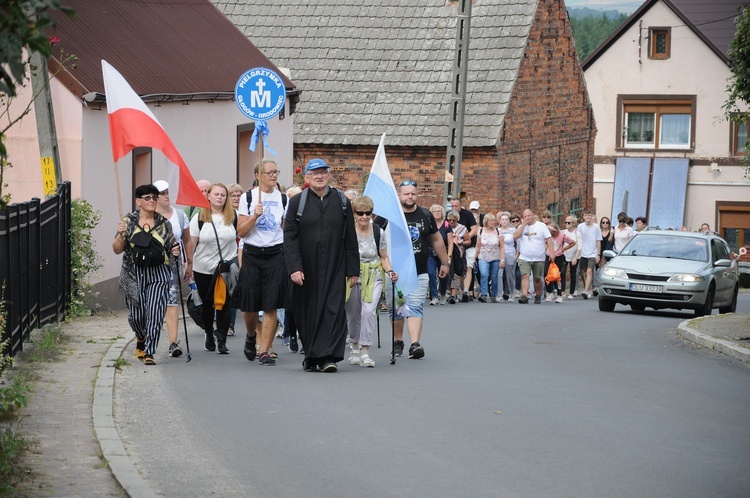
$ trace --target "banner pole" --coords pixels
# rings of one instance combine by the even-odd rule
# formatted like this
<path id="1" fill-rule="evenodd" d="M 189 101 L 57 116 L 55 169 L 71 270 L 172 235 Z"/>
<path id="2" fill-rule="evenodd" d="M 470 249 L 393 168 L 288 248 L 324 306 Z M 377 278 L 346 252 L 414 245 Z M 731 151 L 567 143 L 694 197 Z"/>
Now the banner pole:
<path id="1" fill-rule="evenodd" d="M 119 172 L 118 165 L 117 161 L 114 161 L 114 166 L 116 186 L 117 195 L 118 203 L 119 216 L 119 220 L 123 219 L 122 199 L 119 179 Z"/>

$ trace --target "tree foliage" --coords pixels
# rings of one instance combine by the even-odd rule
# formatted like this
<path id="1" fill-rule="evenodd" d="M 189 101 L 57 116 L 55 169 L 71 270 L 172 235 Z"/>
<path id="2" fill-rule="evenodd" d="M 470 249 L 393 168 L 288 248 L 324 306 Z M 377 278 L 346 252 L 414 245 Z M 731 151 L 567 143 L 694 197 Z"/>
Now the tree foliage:
<path id="1" fill-rule="evenodd" d="M 739 109 L 741 104 L 750 105 L 750 8 L 744 8 L 735 21 L 737 29 L 734 37 L 730 45 L 729 56 L 731 61 L 730 68 L 732 75 L 727 90 L 729 95 L 724 107 L 727 114 L 731 116 L 738 114 L 745 115 L 738 117 L 747 123 L 748 112 L 741 113 Z"/>
<path id="2" fill-rule="evenodd" d="M 620 13 L 619 16 L 611 18 L 605 14 L 600 17 L 589 16 L 581 17 L 571 17 L 570 20 L 579 60 L 583 61 L 587 57 L 619 27 L 628 17 L 625 13 Z"/>

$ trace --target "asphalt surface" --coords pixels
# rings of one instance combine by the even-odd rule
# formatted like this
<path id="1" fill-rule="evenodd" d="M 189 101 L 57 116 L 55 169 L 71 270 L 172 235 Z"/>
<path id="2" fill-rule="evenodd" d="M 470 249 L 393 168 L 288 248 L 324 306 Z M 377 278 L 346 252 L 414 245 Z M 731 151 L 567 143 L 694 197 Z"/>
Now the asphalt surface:
<path id="1" fill-rule="evenodd" d="M 676 336 L 677 326 L 692 316 L 684 312 L 633 313 L 619 307 L 614 314 L 596 311 L 596 302 L 577 300 L 560 305 L 466 304 L 429 308 L 423 342 L 428 356 L 417 361 L 402 357 L 389 366 L 388 325 L 381 315 L 383 349 L 374 349 L 375 369 L 344 365 L 337 374 L 302 373 L 300 355 L 289 353 L 278 340 L 279 364 L 271 368 L 248 362 L 241 354 L 242 337 L 229 338 L 230 356 L 203 351 L 198 328 L 190 325 L 192 360 L 166 358 L 164 341 L 154 368 L 135 361 L 125 314 L 77 320 L 62 327 L 73 339 L 70 350 L 91 348 L 87 333 L 111 343 L 90 393 L 65 399 L 93 406 L 91 420 L 75 422 L 90 438 L 39 422 L 59 419 L 66 408 L 35 403 L 33 421 L 23 429 L 55 443 L 43 449 L 34 463 L 28 496 L 156 495 L 171 496 L 237 495 L 248 496 L 605 496 L 745 496 L 750 482 L 744 467 L 750 452 L 750 432 L 746 423 L 750 407 L 750 366 Z M 89 471 L 73 479 L 50 479 L 60 452 Z M 102 351 L 73 354 L 58 367 L 80 377 Z M 708 321 L 725 321 L 720 330 L 742 329 L 747 314 L 708 317 Z M 92 449 L 98 440 L 115 480 L 101 464 L 93 471 Z M 750 313 L 750 296 L 741 295 L 738 312 Z M 129 364 L 111 368 L 121 352 Z M 747 349 L 739 338 L 735 347 Z"/>

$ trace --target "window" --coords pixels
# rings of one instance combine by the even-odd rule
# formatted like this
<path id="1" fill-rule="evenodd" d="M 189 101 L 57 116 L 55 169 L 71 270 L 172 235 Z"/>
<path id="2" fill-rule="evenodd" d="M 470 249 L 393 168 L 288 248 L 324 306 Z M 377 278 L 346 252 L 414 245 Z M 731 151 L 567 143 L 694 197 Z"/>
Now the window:
<path id="1" fill-rule="evenodd" d="M 747 123 L 739 123 L 732 120 L 732 154 L 736 156 L 745 154 L 746 150 L 748 137 L 747 132 Z"/>
<path id="2" fill-rule="evenodd" d="M 667 59 L 670 57 L 671 45 L 671 33 L 669 28 L 650 28 L 649 33 L 650 44 L 649 57 L 652 59 Z"/>
<path id="3" fill-rule="evenodd" d="M 570 201 L 570 214 L 576 217 L 580 221 L 582 221 L 581 211 L 583 210 L 583 207 L 581 206 L 580 197 L 576 197 Z"/>
<path id="4" fill-rule="evenodd" d="M 562 214 L 560 208 L 560 204 L 559 202 L 555 202 L 547 205 L 547 210 L 549 210 L 551 214 L 552 218 L 551 219 L 552 222 L 559 223 L 560 218 Z"/>
<path id="5" fill-rule="evenodd" d="M 618 139 L 618 147 L 638 149 L 691 149 L 694 142 L 694 130 L 695 98 L 673 98 L 669 97 L 657 98 L 629 98 L 620 96 L 619 100 L 622 113 L 618 118 L 621 122 L 622 135 Z"/>

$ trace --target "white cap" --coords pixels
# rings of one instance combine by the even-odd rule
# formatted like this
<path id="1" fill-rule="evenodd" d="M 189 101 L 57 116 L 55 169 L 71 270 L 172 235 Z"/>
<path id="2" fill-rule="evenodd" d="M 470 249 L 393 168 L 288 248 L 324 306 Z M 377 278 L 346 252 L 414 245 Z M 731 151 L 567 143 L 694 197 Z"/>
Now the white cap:
<path id="1" fill-rule="evenodd" d="M 158 180 L 154 182 L 153 183 L 153 184 L 157 189 L 160 192 L 162 192 L 169 189 L 169 183 L 163 180 Z"/>
<path id="2" fill-rule="evenodd" d="M 477 209 L 481 208 L 480 207 L 480 203 L 477 201 L 472 201 L 470 204 L 470 210 Z"/>

